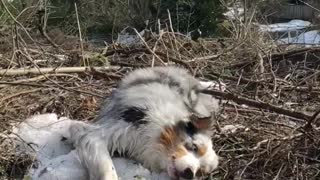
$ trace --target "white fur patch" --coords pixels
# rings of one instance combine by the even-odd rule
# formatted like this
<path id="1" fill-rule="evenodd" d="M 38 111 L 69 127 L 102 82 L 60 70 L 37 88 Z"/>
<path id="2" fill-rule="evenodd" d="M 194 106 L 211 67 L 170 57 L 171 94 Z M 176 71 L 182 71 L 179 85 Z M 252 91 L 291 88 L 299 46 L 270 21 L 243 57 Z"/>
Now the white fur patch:
<path id="1" fill-rule="evenodd" d="M 207 146 L 207 150 L 205 154 L 201 157 L 200 158 L 200 163 L 202 166 L 203 169 L 204 167 L 206 172 L 210 172 L 218 167 L 219 162 L 219 158 L 217 154 L 211 149 L 213 148 L 211 140 L 209 137 L 201 134 L 198 134 L 194 136 L 194 142 L 197 144 L 201 144 Z"/>
<path id="2" fill-rule="evenodd" d="M 198 158 L 193 154 L 191 153 L 187 153 L 187 155 L 183 156 L 175 161 L 175 166 L 177 170 L 181 172 L 189 167 L 194 173 L 195 174 L 197 170 L 198 170 L 200 166 L 200 162 Z"/>

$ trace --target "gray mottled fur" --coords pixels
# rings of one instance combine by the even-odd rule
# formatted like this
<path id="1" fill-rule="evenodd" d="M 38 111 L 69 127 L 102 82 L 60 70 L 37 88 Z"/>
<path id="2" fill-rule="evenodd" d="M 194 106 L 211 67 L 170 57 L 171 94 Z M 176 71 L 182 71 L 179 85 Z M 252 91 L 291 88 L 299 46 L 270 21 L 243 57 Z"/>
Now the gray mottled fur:
<path id="1" fill-rule="evenodd" d="M 163 127 L 170 125 L 174 125 L 181 121 L 188 122 L 191 111 L 199 116 L 209 116 L 218 109 L 218 102 L 210 96 L 198 93 L 201 88 L 199 81 L 191 76 L 186 70 L 175 67 L 157 67 L 155 68 L 146 68 L 137 70 L 130 73 L 121 81 L 118 88 L 114 91 L 110 97 L 106 99 L 101 108 L 100 113 L 94 123 L 90 124 L 79 123 L 79 126 L 75 126 L 71 128 L 71 138 L 74 142 L 81 161 L 87 169 L 91 180 L 114 179 L 118 179 L 110 157 L 116 152 L 132 158 L 142 163 L 145 167 L 155 171 L 166 170 L 165 154 L 155 148 L 158 142 L 157 139 Z M 122 112 L 131 107 L 135 107 L 145 109 L 146 116 L 143 119 L 148 123 L 136 126 L 129 122 L 123 121 L 121 116 Z"/>

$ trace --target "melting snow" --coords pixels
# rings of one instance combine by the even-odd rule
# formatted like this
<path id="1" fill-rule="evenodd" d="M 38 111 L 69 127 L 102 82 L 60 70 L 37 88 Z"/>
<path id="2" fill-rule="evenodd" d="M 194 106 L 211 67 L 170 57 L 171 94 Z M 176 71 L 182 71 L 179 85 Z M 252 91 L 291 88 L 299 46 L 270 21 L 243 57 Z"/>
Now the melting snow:
<path id="1" fill-rule="evenodd" d="M 79 160 L 75 152 L 67 142 L 63 141 L 63 137 L 68 137 L 68 127 L 76 122 L 74 121 L 63 117 L 59 119 L 56 114 L 43 114 L 31 117 L 13 129 L 13 138 L 18 139 L 15 141 L 17 148 L 17 153 L 22 152 L 26 152 L 35 157 L 35 164 L 30 170 L 26 176 L 28 176 L 34 180 L 88 180 L 88 175 L 81 165 Z M 159 174 L 151 172 L 137 163 L 135 161 L 123 158 L 113 158 L 113 160 L 119 179 L 127 180 L 128 179 L 135 179 L 168 180 L 169 178 L 165 172 Z M 16 135 L 17 135 L 24 140 L 22 142 Z M 30 143 L 33 145 L 28 146 Z"/>
<path id="2" fill-rule="evenodd" d="M 233 20 L 238 18 L 243 19 L 243 17 L 242 17 L 244 13 L 244 8 L 239 8 L 241 7 L 235 8 L 231 8 L 229 7 L 227 12 L 224 13 L 224 17 L 225 15 L 228 19 Z"/>
<path id="3" fill-rule="evenodd" d="M 292 20 L 287 23 L 278 23 L 266 25 L 258 24 L 259 29 L 263 32 L 282 33 L 287 33 L 288 37 L 282 38 L 278 40 L 277 39 L 277 43 L 282 44 L 302 44 L 306 46 L 319 45 L 320 43 L 320 34 L 318 30 L 316 30 L 304 32 L 306 29 L 312 25 L 310 22 L 301 20 Z M 295 32 L 299 35 L 297 35 L 293 37 L 292 36 L 290 32 Z"/>
<path id="4" fill-rule="evenodd" d="M 260 30 L 264 32 L 281 32 L 292 31 L 304 29 L 311 25 L 312 24 L 308 21 L 298 20 L 292 20 L 286 23 L 278 23 L 266 25 L 260 24 L 258 25 Z"/>
<path id="5" fill-rule="evenodd" d="M 298 44 L 315 45 L 320 45 L 320 32 L 317 30 L 312 30 L 314 31 L 310 31 L 303 33 L 296 37 L 291 37 L 285 38 L 278 40 L 279 43 L 288 44 L 295 43 L 293 44 Z"/>

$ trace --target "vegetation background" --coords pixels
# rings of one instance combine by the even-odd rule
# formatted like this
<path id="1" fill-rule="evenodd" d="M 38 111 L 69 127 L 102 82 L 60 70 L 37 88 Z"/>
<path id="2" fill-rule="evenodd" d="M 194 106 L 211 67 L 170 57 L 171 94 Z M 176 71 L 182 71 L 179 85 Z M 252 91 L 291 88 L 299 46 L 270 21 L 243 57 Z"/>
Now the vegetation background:
<path id="1" fill-rule="evenodd" d="M 88 1 L 84 0 L 71 0 L 67 1 L 63 0 L 12 0 L 8 7 L 13 16 L 27 27 L 38 28 L 40 32 L 45 22 L 48 30 L 58 28 L 66 34 L 71 35 L 76 35 L 78 31 L 75 3 L 77 7 L 81 29 L 84 35 L 105 34 L 110 35 L 114 35 L 119 32 L 127 26 L 134 27 L 139 31 L 146 28 L 156 30 L 158 29 L 158 19 L 163 24 L 169 24 L 168 11 L 171 15 L 171 19 L 174 30 L 182 33 L 186 33 L 194 31 L 201 30 L 203 36 L 213 36 L 216 31 L 218 22 L 221 22 L 222 14 L 225 9 L 220 0 L 92 0 Z M 4 25 L 13 24 L 12 20 L 4 10 L 4 6 L 1 6 L 0 24 Z"/>

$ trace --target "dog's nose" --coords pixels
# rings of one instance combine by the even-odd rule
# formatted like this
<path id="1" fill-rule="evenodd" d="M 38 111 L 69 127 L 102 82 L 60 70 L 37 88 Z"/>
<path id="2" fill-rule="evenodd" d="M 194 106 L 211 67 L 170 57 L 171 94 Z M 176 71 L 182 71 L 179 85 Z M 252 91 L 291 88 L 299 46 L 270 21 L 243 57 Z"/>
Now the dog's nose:
<path id="1" fill-rule="evenodd" d="M 195 174 L 194 173 L 190 168 L 186 168 L 180 175 L 182 178 L 187 179 L 194 179 L 195 178 Z"/>

